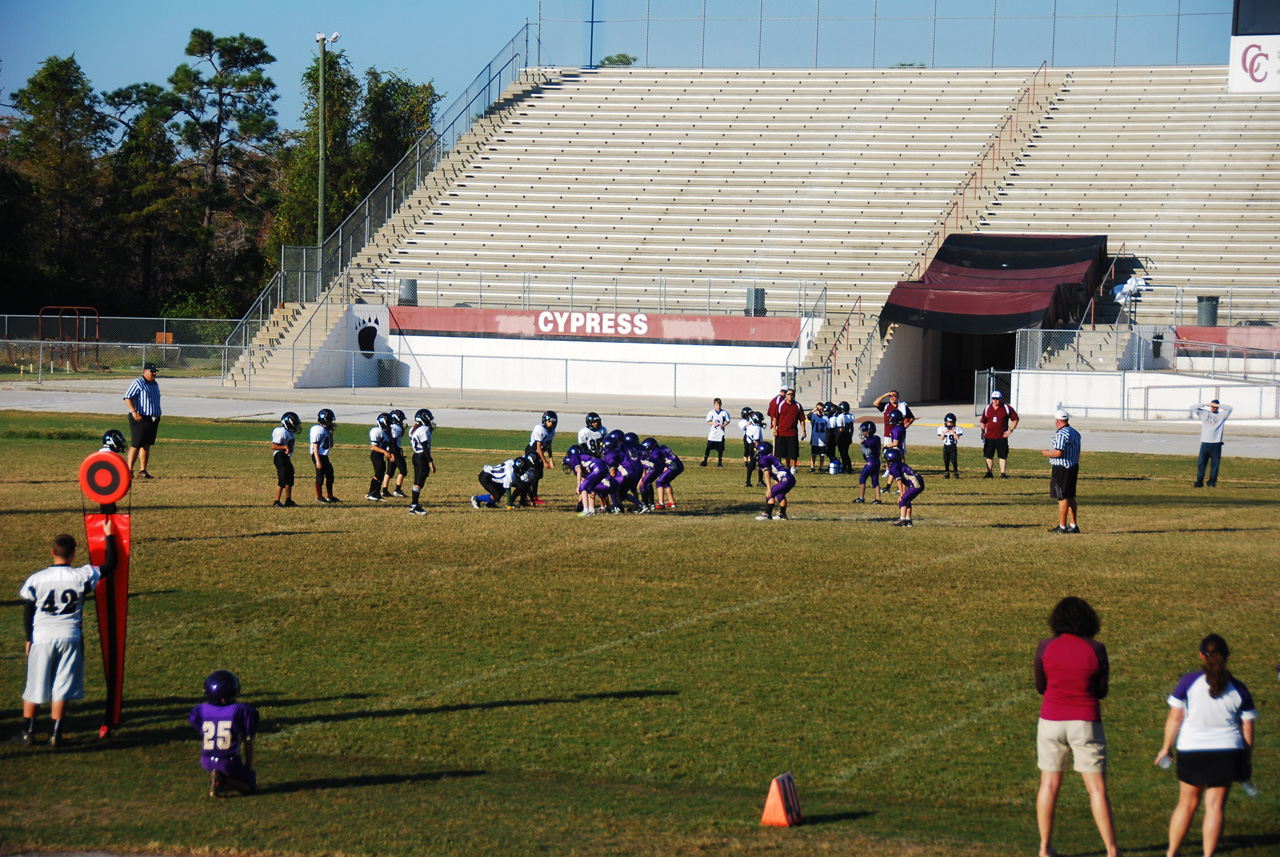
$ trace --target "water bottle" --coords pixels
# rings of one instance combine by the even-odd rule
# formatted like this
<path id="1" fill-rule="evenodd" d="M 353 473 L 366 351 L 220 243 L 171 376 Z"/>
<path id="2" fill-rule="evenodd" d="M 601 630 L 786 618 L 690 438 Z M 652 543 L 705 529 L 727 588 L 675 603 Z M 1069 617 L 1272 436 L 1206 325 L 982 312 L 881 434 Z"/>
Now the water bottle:
<path id="1" fill-rule="evenodd" d="M 1157 764 L 1161 769 L 1166 770 L 1170 769 L 1172 767 L 1173 761 L 1171 757 L 1166 754 Z"/>
<path id="2" fill-rule="evenodd" d="M 1246 796 L 1251 797 L 1256 797 L 1258 794 L 1258 789 L 1252 780 L 1246 780 L 1240 783 L 1242 789 Z"/>

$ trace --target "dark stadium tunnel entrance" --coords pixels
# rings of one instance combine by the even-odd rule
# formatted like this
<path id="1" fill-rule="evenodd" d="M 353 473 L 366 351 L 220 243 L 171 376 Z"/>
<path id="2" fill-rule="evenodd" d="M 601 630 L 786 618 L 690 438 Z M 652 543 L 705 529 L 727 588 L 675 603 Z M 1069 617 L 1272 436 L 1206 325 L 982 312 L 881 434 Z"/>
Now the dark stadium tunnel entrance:
<path id="1" fill-rule="evenodd" d="M 1009 371 L 1015 368 L 1015 350 L 1016 333 L 980 334 L 965 334 L 940 331 L 939 365 L 938 369 L 939 387 L 937 399 L 967 401 L 974 397 L 974 372 L 992 369 L 999 371 Z"/>

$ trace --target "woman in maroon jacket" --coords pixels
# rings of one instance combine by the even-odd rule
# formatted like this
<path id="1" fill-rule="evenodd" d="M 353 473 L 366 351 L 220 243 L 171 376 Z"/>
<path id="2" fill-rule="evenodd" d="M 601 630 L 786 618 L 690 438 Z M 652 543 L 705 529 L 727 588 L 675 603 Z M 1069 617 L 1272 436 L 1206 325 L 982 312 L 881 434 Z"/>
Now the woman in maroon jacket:
<path id="1" fill-rule="evenodd" d="M 1081 773 L 1090 798 L 1093 815 L 1109 857 L 1117 857 L 1118 848 L 1106 785 L 1106 739 L 1101 720 L 1100 702 L 1108 693 L 1109 663 L 1105 645 L 1093 639 L 1101 626 L 1096 613 L 1082 598 L 1066 597 L 1056 605 L 1048 621 L 1054 636 L 1040 641 L 1035 658 L 1035 684 L 1043 698 L 1037 732 L 1037 757 L 1042 776 L 1037 799 L 1037 818 L 1041 840 L 1039 854 L 1043 857 L 1056 854 L 1051 845 L 1056 805 L 1069 755 L 1074 758 L 1074 769 Z"/>

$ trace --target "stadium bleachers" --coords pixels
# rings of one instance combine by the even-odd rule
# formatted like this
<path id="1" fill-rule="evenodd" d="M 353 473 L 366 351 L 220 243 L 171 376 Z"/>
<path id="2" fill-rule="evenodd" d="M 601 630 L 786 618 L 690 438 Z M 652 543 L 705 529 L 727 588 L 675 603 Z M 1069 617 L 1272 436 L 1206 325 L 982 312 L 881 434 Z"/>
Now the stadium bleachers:
<path id="1" fill-rule="evenodd" d="M 417 279 L 420 303 L 497 307 L 641 308 L 676 313 L 741 313 L 747 286 L 770 283 L 770 311 L 800 311 L 825 287 L 828 324 L 807 358 L 811 367 L 834 355 L 839 398 L 857 399 L 884 349 L 873 319 L 895 283 L 921 270 L 947 230 L 1032 234 L 1106 234 L 1112 254 L 1125 250 L 1121 273 L 1138 272 L 1149 284 L 1129 313 L 1141 324 L 1195 324 L 1196 297 L 1219 296 L 1219 324 L 1280 323 L 1280 274 L 1272 247 L 1280 215 L 1280 96 L 1230 96 L 1224 67 L 1060 69 L 1040 74 L 1034 99 L 1018 101 L 1037 74 L 1031 69 L 853 69 L 847 70 L 527 69 L 343 272 L 350 300 L 395 303 L 403 279 Z M 984 160 L 983 153 L 998 139 L 1002 155 Z M 846 317 L 857 308 L 857 323 L 845 330 Z M 1002 131 L 1013 115 L 1018 129 Z"/>
<path id="2" fill-rule="evenodd" d="M 1196 296 L 1216 296 L 1220 298 L 1219 324 L 1280 323 L 1280 268 L 1273 250 L 1280 215 L 1280 97 L 1228 94 L 1225 67 L 1079 69 L 1069 73 L 1051 108 L 1014 163 L 1004 184 L 980 221 L 977 231 L 1031 234 L 1106 234 L 1112 254 L 1124 250 L 1148 284 L 1131 314 L 1143 324 L 1196 324 Z"/>

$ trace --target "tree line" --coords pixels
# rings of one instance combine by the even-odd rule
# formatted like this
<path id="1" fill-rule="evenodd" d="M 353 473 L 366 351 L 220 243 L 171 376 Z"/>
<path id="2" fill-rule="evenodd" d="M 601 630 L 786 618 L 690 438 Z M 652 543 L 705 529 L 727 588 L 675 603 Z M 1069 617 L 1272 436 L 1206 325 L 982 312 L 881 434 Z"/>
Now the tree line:
<path id="1" fill-rule="evenodd" d="M 218 37 L 206 30 L 193 29 L 182 62 L 164 84 L 140 83 L 99 94 L 73 56 L 48 58 L 8 101 L 15 115 L 0 117 L 0 293 L 6 313 L 32 313 L 47 305 L 90 306 L 107 316 L 238 317 L 278 268 L 280 246 L 315 244 L 318 183 L 319 56 L 301 76 L 305 102 L 300 131 L 281 130 L 275 114 L 276 88 L 266 70 L 275 60 L 262 40 L 244 35 Z M 326 226 L 333 229 L 430 126 L 438 97 L 433 86 L 372 68 L 358 76 L 343 51 L 325 51 Z"/>

